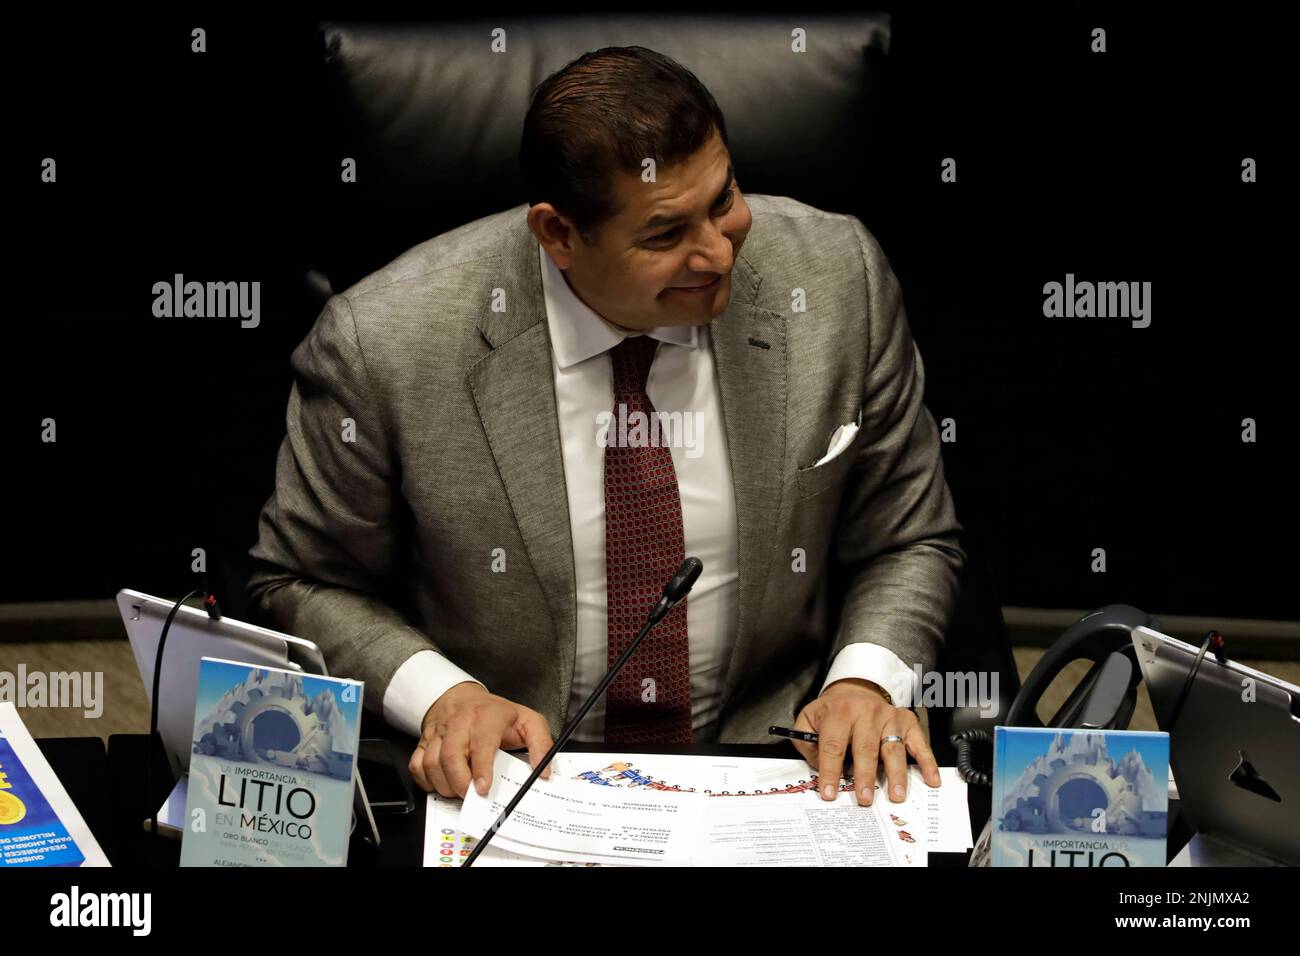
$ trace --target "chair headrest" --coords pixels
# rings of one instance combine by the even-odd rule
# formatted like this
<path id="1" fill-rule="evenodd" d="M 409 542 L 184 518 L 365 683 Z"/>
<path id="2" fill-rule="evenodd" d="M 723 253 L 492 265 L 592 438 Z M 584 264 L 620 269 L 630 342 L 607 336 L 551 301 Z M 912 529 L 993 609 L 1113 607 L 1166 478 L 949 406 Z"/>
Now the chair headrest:
<path id="1" fill-rule="evenodd" d="M 337 292 L 420 241 L 526 200 L 517 161 L 522 124 L 532 91 L 546 76 L 586 52 L 610 45 L 642 45 L 670 56 L 695 73 L 713 95 L 725 115 L 737 177 L 745 191 L 790 196 L 822 208 L 861 213 L 881 150 L 871 145 L 880 114 L 884 62 L 889 46 L 889 16 L 857 13 L 787 17 L 735 14 L 578 17 L 454 21 L 424 24 L 323 23 L 320 28 L 324 96 L 320 118 L 318 240 L 311 265 L 327 274 Z M 357 160 L 357 182 L 341 183 L 343 158 Z M 802 29 L 806 52 L 795 52 L 795 29 Z"/>

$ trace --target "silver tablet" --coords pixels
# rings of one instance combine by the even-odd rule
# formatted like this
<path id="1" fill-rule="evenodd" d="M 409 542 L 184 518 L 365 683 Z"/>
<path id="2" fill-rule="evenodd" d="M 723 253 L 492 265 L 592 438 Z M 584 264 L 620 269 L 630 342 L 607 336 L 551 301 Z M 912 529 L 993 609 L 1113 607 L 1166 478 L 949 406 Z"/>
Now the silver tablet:
<path id="1" fill-rule="evenodd" d="M 1182 806 L 1192 830 L 1228 844 L 1263 854 L 1280 863 L 1300 866 L 1300 766 L 1300 688 L 1231 660 L 1222 663 L 1209 652 L 1203 660 L 1174 727 L 1172 714 L 1200 648 L 1142 626 L 1132 631 L 1132 639 L 1160 729 L 1170 733 L 1170 759 Z"/>
<path id="2" fill-rule="evenodd" d="M 192 744 L 199 664 L 202 657 L 216 657 L 257 665 L 262 664 L 324 676 L 329 675 L 321 651 L 314 642 L 225 617 L 214 621 L 205 610 L 182 605 L 171 625 L 164 651 L 162 677 L 159 685 L 158 730 L 179 789 L 187 777 Z M 119 608 L 145 689 L 152 705 L 155 662 L 162 629 L 175 602 L 125 588 L 117 594 Z M 356 776 L 355 824 L 363 820 L 368 840 L 378 847 L 380 838 L 359 772 Z"/>
<path id="3" fill-rule="evenodd" d="M 159 692 L 159 732 L 175 776 L 188 772 L 193 731 L 199 662 L 202 657 L 215 657 L 323 675 L 327 673 L 322 653 L 313 642 L 228 618 L 213 621 L 205 611 L 185 605 L 180 608 L 168 633 Z M 117 595 L 118 605 L 144 686 L 152 706 L 155 661 L 162 628 L 175 602 L 124 588 Z"/>

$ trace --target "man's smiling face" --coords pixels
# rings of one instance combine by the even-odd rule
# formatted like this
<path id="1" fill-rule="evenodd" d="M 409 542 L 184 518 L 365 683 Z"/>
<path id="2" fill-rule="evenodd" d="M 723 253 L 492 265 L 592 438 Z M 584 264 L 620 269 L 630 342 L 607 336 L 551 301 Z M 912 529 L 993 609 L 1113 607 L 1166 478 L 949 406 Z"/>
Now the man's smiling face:
<path id="1" fill-rule="evenodd" d="M 548 203 L 539 203 L 529 210 L 529 222 L 577 296 L 602 318 L 626 329 L 705 324 L 724 312 L 730 299 L 732 268 L 753 220 L 736 183 L 729 153 L 716 128 L 707 143 L 688 159 L 670 168 L 658 167 L 655 182 L 643 182 L 637 173 L 616 173 L 611 184 L 620 212 L 598 228 L 590 246 Z"/>

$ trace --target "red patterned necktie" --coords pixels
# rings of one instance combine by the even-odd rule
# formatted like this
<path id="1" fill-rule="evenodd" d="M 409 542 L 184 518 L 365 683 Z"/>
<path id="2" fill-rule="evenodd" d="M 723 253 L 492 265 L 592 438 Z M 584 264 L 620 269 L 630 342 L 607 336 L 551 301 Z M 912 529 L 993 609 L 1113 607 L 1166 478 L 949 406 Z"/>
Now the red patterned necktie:
<path id="1" fill-rule="evenodd" d="M 685 557 L 682 509 L 671 451 L 660 432 L 660 445 L 649 445 L 650 425 L 634 433 L 632 413 L 656 414 L 645 389 L 658 342 L 647 335 L 628 336 L 612 350 L 614 410 L 604 454 L 608 644 L 608 662 L 611 667 L 638 634 L 648 614 Z M 646 637 L 607 691 L 606 740 L 608 744 L 680 744 L 693 742 L 686 599 L 681 600 Z M 628 447 L 620 445 L 620 423 L 627 419 Z"/>

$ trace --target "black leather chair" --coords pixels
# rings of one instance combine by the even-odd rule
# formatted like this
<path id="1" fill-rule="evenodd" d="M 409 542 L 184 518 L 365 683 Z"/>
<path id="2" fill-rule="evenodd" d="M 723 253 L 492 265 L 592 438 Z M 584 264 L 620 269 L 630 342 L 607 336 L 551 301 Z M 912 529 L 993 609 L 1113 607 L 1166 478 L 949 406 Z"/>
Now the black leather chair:
<path id="1" fill-rule="evenodd" d="M 532 89 L 547 75 L 588 50 L 611 45 L 644 45 L 673 57 L 697 74 L 724 110 L 738 179 L 745 191 L 789 196 L 827 210 L 852 213 L 875 231 L 887 152 L 884 97 L 891 22 L 885 13 L 805 15 L 643 15 L 477 20 L 398 25 L 325 22 L 320 26 L 321 86 L 317 175 L 323 203 L 307 280 L 310 297 L 303 333 L 326 299 L 420 241 L 525 200 L 517 162 L 519 136 Z M 987 557 L 976 533 L 964 535 L 968 557 L 959 605 L 939 663 L 939 670 L 998 673 L 1003 716 L 1020 686 Z M 929 712 L 933 745 L 942 763 L 954 762 L 948 731 L 994 724 L 968 709 Z M 344 156 L 357 160 L 357 183 L 344 184 L 339 177 Z M 805 28 L 808 53 L 791 52 L 791 29 Z M 505 53 L 492 52 L 493 29 L 504 28 Z"/>
<path id="2" fill-rule="evenodd" d="M 322 74 L 316 173 L 322 203 L 308 282 L 315 306 L 420 241 L 526 200 L 517 162 L 521 125 L 534 87 L 549 74 L 588 51 L 614 45 L 644 45 L 679 60 L 709 88 L 725 115 L 738 180 L 746 192 L 788 195 L 824 209 L 851 213 L 871 224 L 885 152 L 875 141 L 883 119 L 883 91 L 890 34 L 887 14 L 822 15 L 619 15 L 454 21 L 406 25 L 323 23 L 320 28 Z M 339 174 L 345 156 L 357 161 L 357 182 L 344 184 Z M 791 52 L 794 27 L 805 29 L 808 53 Z M 493 29 L 504 29 L 505 53 L 492 52 Z"/>

